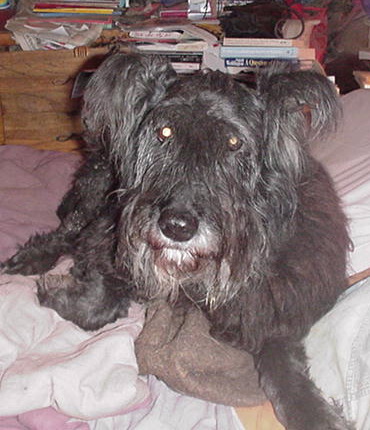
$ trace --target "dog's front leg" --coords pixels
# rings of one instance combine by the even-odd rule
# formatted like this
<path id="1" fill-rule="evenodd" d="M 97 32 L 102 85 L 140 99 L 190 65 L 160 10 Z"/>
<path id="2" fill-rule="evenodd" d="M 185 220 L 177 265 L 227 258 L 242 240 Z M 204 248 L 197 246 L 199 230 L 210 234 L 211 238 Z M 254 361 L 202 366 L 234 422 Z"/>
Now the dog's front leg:
<path id="1" fill-rule="evenodd" d="M 107 195 L 111 190 L 114 183 L 114 178 L 110 164 L 103 152 L 96 152 L 89 155 L 86 161 L 76 172 L 74 184 L 64 197 L 58 209 L 57 213 L 61 221 L 59 227 L 53 231 L 34 235 L 18 250 L 16 254 L 0 265 L 2 271 L 12 274 L 19 273 L 25 275 L 44 273 L 53 266 L 61 255 L 69 254 L 77 237 L 86 226 L 98 217 L 102 207 L 107 204 Z"/>
<path id="2" fill-rule="evenodd" d="M 80 277 L 73 276 L 73 271 L 65 275 L 45 275 L 38 283 L 38 297 L 41 305 L 54 309 L 61 317 L 74 323 L 86 330 L 96 330 L 102 327 L 108 323 L 114 322 L 118 318 L 127 316 L 128 309 L 130 305 L 129 291 L 127 284 L 124 280 L 101 274 L 95 270 L 92 271 Z"/>
<path id="3" fill-rule="evenodd" d="M 69 253 L 70 245 L 65 239 L 65 233 L 63 229 L 59 228 L 57 230 L 46 233 L 33 235 L 23 246 L 18 249 L 17 253 L 3 263 L 0 263 L 0 267 L 1 271 L 11 274 L 33 275 L 46 272 L 48 270 L 53 266 L 61 255 Z"/>
<path id="4" fill-rule="evenodd" d="M 64 318 L 73 322 L 85 330 L 95 330 L 126 315 L 131 302 L 132 294 L 135 290 L 128 274 L 124 271 L 118 272 L 113 265 L 116 245 L 116 226 L 115 222 L 116 212 L 114 205 L 107 207 L 95 221 L 90 223 L 79 236 L 71 253 L 74 263 L 68 274 L 63 275 L 47 274 L 38 283 L 38 297 L 41 304 L 55 310 Z"/>
<path id="5" fill-rule="evenodd" d="M 329 404 L 323 397 L 309 376 L 304 348 L 301 342 L 295 342 L 282 338 L 275 340 L 267 341 L 260 352 L 255 356 L 256 366 L 259 372 L 261 385 L 273 405 L 276 415 L 287 430 L 349 430 L 354 428 L 344 420 L 339 410 Z"/>

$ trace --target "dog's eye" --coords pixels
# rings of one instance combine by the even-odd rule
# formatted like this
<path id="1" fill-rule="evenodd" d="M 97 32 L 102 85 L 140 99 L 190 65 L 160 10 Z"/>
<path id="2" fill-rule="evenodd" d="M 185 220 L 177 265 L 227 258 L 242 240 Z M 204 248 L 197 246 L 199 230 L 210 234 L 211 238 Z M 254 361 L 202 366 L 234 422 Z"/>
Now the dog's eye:
<path id="1" fill-rule="evenodd" d="M 236 136 L 232 136 L 228 139 L 227 144 L 229 149 L 233 151 L 237 150 L 241 147 L 241 143 L 240 139 Z"/>
<path id="2" fill-rule="evenodd" d="M 158 139 L 162 142 L 167 139 L 171 137 L 172 137 L 173 133 L 172 129 L 168 126 L 163 126 L 165 127 L 161 127 L 157 132 L 157 135 Z"/>

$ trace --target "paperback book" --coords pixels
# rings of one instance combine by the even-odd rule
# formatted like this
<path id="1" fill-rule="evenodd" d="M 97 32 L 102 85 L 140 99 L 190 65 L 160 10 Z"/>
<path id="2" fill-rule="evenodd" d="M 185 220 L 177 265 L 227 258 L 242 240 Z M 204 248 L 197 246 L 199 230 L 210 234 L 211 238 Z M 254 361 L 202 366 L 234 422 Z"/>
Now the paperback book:
<path id="1" fill-rule="evenodd" d="M 298 58 L 298 48 L 290 46 L 270 47 L 254 47 L 249 46 L 245 47 L 235 46 L 224 46 L 220 45 L 220 58 L 244 58 L 267 59 L 278 59 L 280 58 L 285 59 L 294 58 Z"/>
<path id="2" fill-rule="evenodd" d="M 223 46 L 240 46 L 245 47 L 249 46 L 262 47 L 292 47 L 290 46 L 297 47 L 304 47 L 304 43 L 302 40 L 294 39 L 272 38 L 244 38 L 224 37 L 222 41 Z"/>

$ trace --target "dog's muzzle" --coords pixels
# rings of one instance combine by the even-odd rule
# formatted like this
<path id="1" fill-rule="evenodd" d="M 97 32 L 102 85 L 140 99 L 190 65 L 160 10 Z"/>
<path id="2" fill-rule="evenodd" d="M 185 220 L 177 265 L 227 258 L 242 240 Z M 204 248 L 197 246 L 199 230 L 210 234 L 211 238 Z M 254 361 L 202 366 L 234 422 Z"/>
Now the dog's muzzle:
<path id="1" fill-rule="evenodd" d="M 176 242 L 183 242 L 188 241 L 195 236 L 198 230 L 199 222 L 197 218 L 192 214 L 188 211 L 178 210 L 174 208 L 165 208 L 160 214 L 158 221 L 158 225 L 162 233 L 168 238 Z"/>
<path id="2" fill-rule="evenodd" d="M 140 236 L 147 249 L 153 264 L 160 273 L 170 274 L 172 279 L 181 278 L 191 274 L 193 277 L 195 272 L 199 273 L 205 270 L 205 266 L 219 254 L 220 244 L 220 239 L 214 228 L 205 221 L 190 205 L 180 204 L 171 204 L 166 206 L 152 210 L 145 224 L 147 228 L 143 229 Z"/>

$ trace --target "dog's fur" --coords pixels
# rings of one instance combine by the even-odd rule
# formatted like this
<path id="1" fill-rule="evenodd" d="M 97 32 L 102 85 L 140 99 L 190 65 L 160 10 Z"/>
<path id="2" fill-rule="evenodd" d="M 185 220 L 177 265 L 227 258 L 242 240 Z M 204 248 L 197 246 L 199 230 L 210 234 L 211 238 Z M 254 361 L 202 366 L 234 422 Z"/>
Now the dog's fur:
<path id="1" fill-rule="evenodd" d="M 213 335 L 253 354 L 263 388 L 273 404 L 278 417 L 289 430 L 342 430 L 350 428 L 337 410 L 326 402 L 309 378 L 302 340 L 314 322 L 329 310 L 346 286 L 346 254 L 349 244 L 345 218 L 329 177 L 320 164 L 309 155 L 308 146 L 333 125 L 340 110 L 334 88 L 324 76 L 307 71 L 292 72 L 279 65 L 260 75 L 256 89 L 250 89 L 221 72 L 204 72 L 186 78 L 178 77 L 168 63 L 160 57 L 116 54 L 108 58 L 93 76 L 86 91 L 83 113 L 89 150 L 85 164 L 77 172 L 75 184 L 65 197 L 58 211 L 62 223 L 56 231 L 34 237 L 13 257 L 4 264 L 5 271 L 28 274 L 46 272 L 63 253 L 74 257 L 74 267 L 66 277 L 45 276 L 39 286 L 39 301 L 86 329 L 94 329 L 125 315 L 131 300 L 169 299 L 174 306 L 196 305 L 204 311 L 211 323 Z"/>

